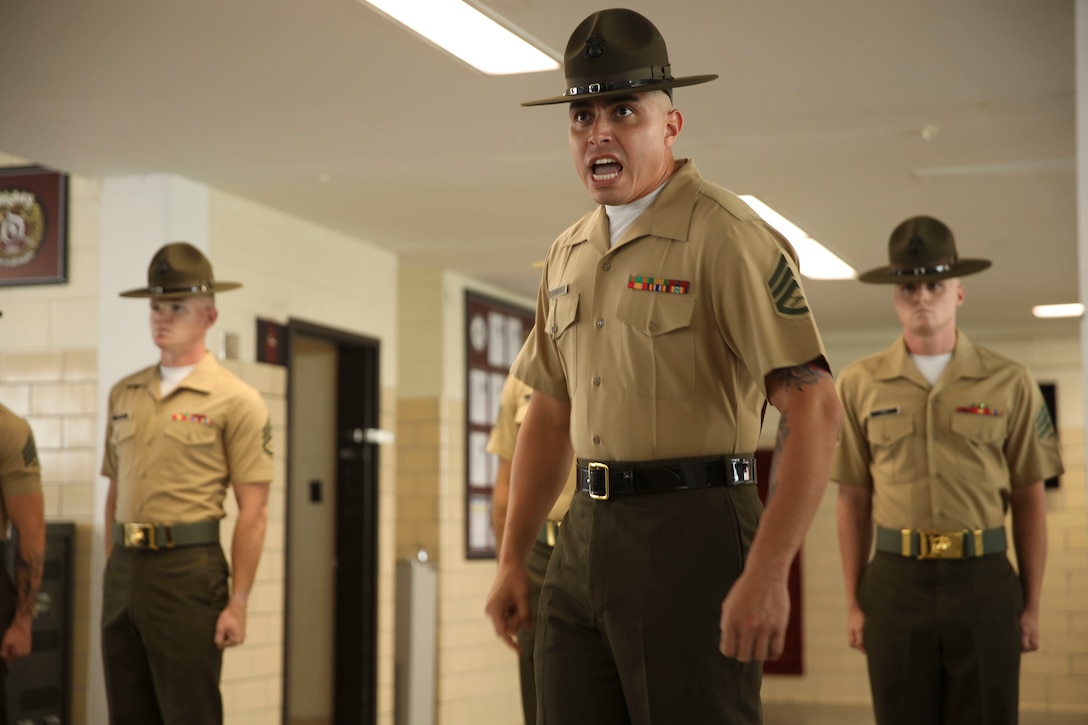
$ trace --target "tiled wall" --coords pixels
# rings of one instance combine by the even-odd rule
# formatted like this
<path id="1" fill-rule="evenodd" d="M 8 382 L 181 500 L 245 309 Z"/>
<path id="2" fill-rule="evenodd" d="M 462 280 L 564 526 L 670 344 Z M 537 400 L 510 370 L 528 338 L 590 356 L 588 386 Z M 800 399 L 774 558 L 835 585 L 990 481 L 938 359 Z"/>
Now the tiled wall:
<path id="1" fill-rule="evenodd" d="M 248 604 L 245 644 L 225 651 L 221 685 L 226 723 L 230 725 L 280 725 L 282 719 L 283 627 L 286 478 L 284 453 L 287 449 L 286 402 L 286 368 L 251 362 L 226 361 L 225 366 L 262 393 L 268 407 L 273 428 L 274 470 L 268 505 L 268 527 L 255 582 Z M 237 508 L 234 496 L 227 495 L 227 516 L 221 527 L 221 542 L 229 560 Z"/>

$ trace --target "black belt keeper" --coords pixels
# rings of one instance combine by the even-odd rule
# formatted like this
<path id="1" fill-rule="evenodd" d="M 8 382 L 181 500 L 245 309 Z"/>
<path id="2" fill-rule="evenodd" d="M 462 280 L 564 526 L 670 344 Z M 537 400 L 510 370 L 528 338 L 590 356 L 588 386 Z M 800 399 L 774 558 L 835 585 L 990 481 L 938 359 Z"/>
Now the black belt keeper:
<path id="1" fill-rule="evenodd" d="M 756 483 L 756 464 L 753 456 L 721 455 L 714 456 L 635 462 L 603 462 L 577 459 L 577 491 L 588 493 L 594 500 L 606 500 L 615 494 L 659 493 L 719 486 L 747 485 Z"/>

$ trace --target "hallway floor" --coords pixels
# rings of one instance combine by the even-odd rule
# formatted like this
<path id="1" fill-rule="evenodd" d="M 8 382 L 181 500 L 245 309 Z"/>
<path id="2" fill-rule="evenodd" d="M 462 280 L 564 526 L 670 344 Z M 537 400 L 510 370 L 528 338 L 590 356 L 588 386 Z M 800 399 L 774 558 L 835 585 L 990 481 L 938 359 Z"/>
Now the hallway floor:
<path id="1" fill-rule="evenodd" d="M 827 705 L 764 703 L 764 725 L 874 725 L 875 721 L 869 706 L 841 706 Z M 1088 725 L 1088 714 L 1068 714 L 1025 712 L 1020 715 L 1020 725 Z"/>

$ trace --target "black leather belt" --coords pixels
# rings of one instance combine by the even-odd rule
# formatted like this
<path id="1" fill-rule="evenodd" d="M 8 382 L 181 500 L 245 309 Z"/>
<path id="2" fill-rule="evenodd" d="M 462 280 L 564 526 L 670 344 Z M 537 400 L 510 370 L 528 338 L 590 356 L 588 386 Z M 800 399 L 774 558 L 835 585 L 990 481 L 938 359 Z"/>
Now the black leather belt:
<path id="1" fill-rule="evenodd" d="M 606 500 L 616 494 L 656 493 L 719 486 L 756 484 L 756 465 L 753 456 L 720 455 L 716 456 L 636 462 L 603 462 L 577 459 L 577 491 L 588 493 L 594 500 Z"/>
<path id="2" fill-rule="evenodd" d="M 558 536 L 561 520 L 547 519 L 543 525 L 538 535 L 537 542 L 553 547 L 555 546 Z"/>
<path id="3" fill-rule="evenodd" d="M 219 520 L 177 524 L 113 523 L 113 541 L 115 545 L 130 548 L 155 550 L 219 542 Z"/>
<path id="4" fill-rule="evenodd" d="M 928 559 L 959 559 L 979 557 L 990 554 L 1005 552 L 1007 548 L 1006 531 L 1003 527 L 983 530 L 936 531 L 926 530 L 892 529 L 877 525 L 876 536 L 876 549 L 909 558 Z"/>

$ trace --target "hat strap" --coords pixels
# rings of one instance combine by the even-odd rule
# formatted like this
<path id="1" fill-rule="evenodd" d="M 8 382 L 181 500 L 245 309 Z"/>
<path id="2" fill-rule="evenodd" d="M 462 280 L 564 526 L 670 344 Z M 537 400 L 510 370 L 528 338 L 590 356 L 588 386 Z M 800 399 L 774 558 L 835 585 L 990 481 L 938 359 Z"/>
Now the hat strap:
<path id="1" fill-rule="evenodd" d="M 673 80 L 670 65 L 653 66 L 617 75 L 588 78 L 567 78 L 568 88 L 563 94 L 564 97 L 583 95 L 592 95 L 608 91 L 627 89 L 643 88 L 660 85 Z M 632 80 L 630 76 L 640 76 L 646 77 Z"/>
<path id="2" fill-rule="evenodd" d="M 948 272 L 952 269 L 952 264 L 942 264 L 929 267 L 903 268 L 889 268 L 888 273 L 893 276 L 902 277 L 917 277 Z"/>
<path id="3" fill-rule="evenodd" d="M 212 286 L 205 282 L 203 282 L 198 285 L 189 287 L 176 287 L 168 288 L 153 286 L 149 286 L 149 292 L 157 295 L 168 294 L 191 293 L 193 294 L 208 293 L 212 292 Z"/>

